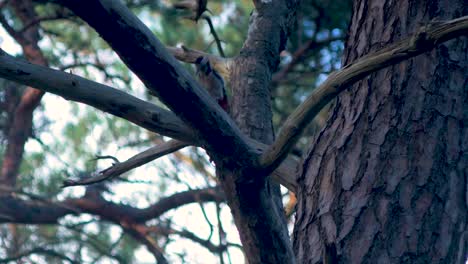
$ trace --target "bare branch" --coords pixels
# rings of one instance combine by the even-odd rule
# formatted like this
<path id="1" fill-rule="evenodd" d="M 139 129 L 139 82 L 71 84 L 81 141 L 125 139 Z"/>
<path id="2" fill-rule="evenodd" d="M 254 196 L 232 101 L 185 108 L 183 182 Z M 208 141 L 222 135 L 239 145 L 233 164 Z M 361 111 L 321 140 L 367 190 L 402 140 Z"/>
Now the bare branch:
<path id="1" fill-rule="evenodd" d="M 158 133 L 185 141 L 192 142 L 196 142 L 196 137 L 191 129 L 184 125 L 182 121 L 170 112 L 145 101 L 141 100 L 126 93 L 105 85 L 97 83 L 75 75 L 32 64 L 10 56 L 0 49 L 0 77 L 35 87 L 44 91 L 50 92 L 63 97 L 68 100 L 71 100 L 87 104 L 106 112 L 125 119 L 149 130 Z"/>
<path id="2" fill-rule="evenodd" d="M 176 151 L 189 145 L 189 144 L 180 141 L 174 140 L 170 140 L 159 145 L 151 148 L 132 157 L 124 162 L 118 163 L 100 172 L 97 177 L 88 178 L 80 180 L 67 180 L 63 182 L 64 187 L 82 185 L 87 185 L 96 183 L 104 181 L 118 176 L 126 172 L 159 158 Z"/>
<path id="3" fill-rule="evenodd" d="M 168 211 L 183 205 L 196 202 L 200 203 L 203 202 L 213 201 L 220 202 L 225 200 L 224 194 L 219 187 L 213 187 L 215 188 L 210 188 L 190 190 L 183 192 L 177 193 L 162 199 L 157 203 L 147 208 L 140 211 L 133 219 L 137 222 L 143 222 L 152 219 L 156 218 Z"/>
<path id="4" fill-rule="evenodd" d="M 225 198 L 221 188 L 210 188 L 191 190 L 182 192 L 163 198 L 158 202 L 146 208 L 138 208 L 127 205 L 113 203 L 97 197 L 90 198 L 86 197 L 69 199 L 59 202 L 51 201 L 40 197 L 35 201 L 26 201 L 17 197 L 9 196 L 2 196 L 2 202 L 0 208 L 0 223 L 46 224 L 56 224 L 61 217 L 71 214 L 77 215 L 81 213 L 87 213 L 99 216 L 101 218 L 120 224 L 124 215 L 127 220 L 137 223 L 142 223 L 151 219 L 154 219 L 171 210 L 190 203 L 211 202 L 213 201 L 218 202 L 224 201 Z"/>
<path id="5" fill-rule="evenodd" d="M 211 34 L 213 35 L 215 41 L 219 54 L 223 57 L 225 57 L 225 54 L 221 44 L 221 40 L 220 40 L 218 35 L 217 34 L 213 24 L 210 17 L 206 15 L 203 15 L 202 18 L 204 18 L 209 26 Z"/>
<path id="6" fill-rule="evenodd" d="M 356 82 L 362 79 L 368 75 L 381 69 L 395 64 L 423 53 L 432 49 L 442 42 L 464 35 L 468 35 L 468 15 L 460 18 L 443 22 L 434 22 L 421 28 L 418 32 L 407 38 L 379 51 L 364 57 L 338 71 L 331 74 L 324 83 L 317 88 L 288 118 L 282 128 L 277 138 L 267 151 L 263 153 L 260 160 L 261 166 L 270 170 L 276 168 L 282 161 L 293 147 L 308 124 L 325 105 L 336 97 L 341 92 Z"/>

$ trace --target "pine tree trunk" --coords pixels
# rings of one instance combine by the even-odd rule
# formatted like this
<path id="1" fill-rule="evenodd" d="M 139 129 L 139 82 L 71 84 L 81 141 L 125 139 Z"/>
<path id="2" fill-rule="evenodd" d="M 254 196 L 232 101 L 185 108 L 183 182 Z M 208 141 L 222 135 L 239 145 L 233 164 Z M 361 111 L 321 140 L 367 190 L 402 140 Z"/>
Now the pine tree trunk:
<path id="1" fill-rule="evenodd" d="M 299 183 L 297 215 L 294 234 L 294 248 L 298 263 L 426 263 L 466 263 L 468 244 L 467 214 L 468 134 L 468 42 L 466 36 L 445 43 L 430 52 L 378 72 L 356 84 L 338 98 L 325 128 L 318 136 L 304 160 L 303 169 L 298 178 Z M 354 4 L 354 11 L 344 58 L 344 64 L 349 64 L 360 57 L 414 33 L 423 24 L 467 15 L 468 11 L 465 0 L 430 1 L 426 0 L 372 1 L 357 0 Z"/>

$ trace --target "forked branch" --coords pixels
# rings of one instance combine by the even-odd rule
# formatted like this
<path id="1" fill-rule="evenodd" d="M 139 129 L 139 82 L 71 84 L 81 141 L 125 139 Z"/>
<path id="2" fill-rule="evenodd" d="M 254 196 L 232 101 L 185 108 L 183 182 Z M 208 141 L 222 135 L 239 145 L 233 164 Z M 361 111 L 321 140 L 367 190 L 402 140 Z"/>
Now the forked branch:
<path id="1" fill-rule="evenodd" d="M 335 98 L 341 92 L 353 84 L 370 74 L 384 68 L 395 64 L 416 56 L 432 49 L 442 42 L 464 35 L 468 35 L 468 16 L 464 16 L 453 20 L 442 22 L 433 22 L 425 26 L 421 27 L 419 31 L 411 36 L 388 47 L 367 56 L 361 58 L 354 63 L 346 66 L 340 70 L 331 74 L 324 83 L 319 86 L 287 119 L 274 143 L 261 155 L 260 160 L 261 166 L 269 170 L 275 169 L 285 158 L 291 149 L 295 144 L 308 124 L 326 104 Z"/>

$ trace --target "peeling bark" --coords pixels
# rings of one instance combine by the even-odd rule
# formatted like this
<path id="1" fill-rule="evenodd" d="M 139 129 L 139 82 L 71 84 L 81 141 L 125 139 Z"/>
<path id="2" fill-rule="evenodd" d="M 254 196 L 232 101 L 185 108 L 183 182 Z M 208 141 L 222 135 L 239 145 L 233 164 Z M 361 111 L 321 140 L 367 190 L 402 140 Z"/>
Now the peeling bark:
<path id="1" fill-rule="evenodd" d="M 294 235 L 294 249 L 300 263 L 318 263 L 332 257 L 336 263 L 464 263 L 467 252 L 467 204 L 465 199 L 467 184 L 466 178 L 468 159 L 468 132 L 466 126 L 468 122 L 468 43 L 466 38 L 459 38 L 445 43 L 432 51 L 374 74 L 358 83 L 339 96 L 326 127 L 317 137 L 315 143 L 305 158 L 302 171 L 298 179 L 298 204 Z M 348 64 L 366 54 L 403 38 L 419 27 L 421 23 L 459 17 L 468 13 L 463 0 L 451 1 L 425 1 L 404 0 L 400 1 L 356 1 L 343 63 Z"/>

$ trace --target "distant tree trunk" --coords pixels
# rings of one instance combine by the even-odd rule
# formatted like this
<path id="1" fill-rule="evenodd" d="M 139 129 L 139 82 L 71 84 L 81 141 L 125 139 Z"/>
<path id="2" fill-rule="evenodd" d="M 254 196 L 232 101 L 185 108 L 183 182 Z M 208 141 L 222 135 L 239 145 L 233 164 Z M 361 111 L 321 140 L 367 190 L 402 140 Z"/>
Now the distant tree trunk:
<path id="1" fill-rule="evenodd" d="M 432 51 L 374 74 L 356 84 L 338 98 L 323 131 L 319 134 L 304 160 L 302 171 L 298 178 L 299 184 L 297 214 L 294 235 L 294 248 L 298 263 L 444 263 L 465 263 L 468 248 L 467 213 L 468 133 L 468 40 L 464 37 L 445 43 Z M 374 1 L 356 0 L 354 4 L 354 11 L 344 58 L 344 64 L 349 64 L 359 57 L 401 39 L 414 32 L 424 23 L 466 15 L 468 11 L 465 0 L 430 1 L 426 0 Z"/>

